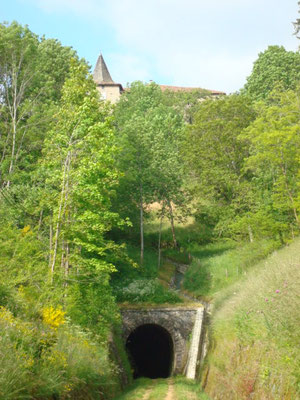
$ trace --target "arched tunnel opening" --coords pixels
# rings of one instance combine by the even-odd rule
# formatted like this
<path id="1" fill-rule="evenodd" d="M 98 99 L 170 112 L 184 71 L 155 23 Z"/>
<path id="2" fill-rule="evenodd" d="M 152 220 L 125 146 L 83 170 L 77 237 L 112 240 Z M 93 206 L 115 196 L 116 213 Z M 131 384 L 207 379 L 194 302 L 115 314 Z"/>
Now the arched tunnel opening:
<path id="1" fill-rule="evenodd" d="M 172 338 L 168 331 L 159 325 L 151 324 L 146 324 L 138 327 L 130 334 L 126 342 L 126 347 L 131 365 L 134 371 L 134 378 L 145 377 L 154 379 L 159 378 L 165 378 L 169 377 L 171 373 L 174 354 Z"/>

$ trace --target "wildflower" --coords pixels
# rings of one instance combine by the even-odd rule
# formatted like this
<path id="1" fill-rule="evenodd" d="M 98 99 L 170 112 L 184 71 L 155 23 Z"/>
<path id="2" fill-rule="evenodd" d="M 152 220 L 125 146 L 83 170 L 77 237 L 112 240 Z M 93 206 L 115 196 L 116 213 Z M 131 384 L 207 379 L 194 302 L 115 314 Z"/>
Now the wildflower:
<path id="1" fill-rule="evenodd" d="M 269 301 L 266 297 L 265 300 L 265 302 L 268 302 Z"/>
<path id="2" fill-rule="evenodd" d="M 56 330 L 59 326 L 65 323 L 65 312 L 60 309 L 61 308 L 56 309 L 51 306 L 49 307 L 45 307 L 42 311 L 42 313 L 43 321 L 52 328 Z"/>
<path id="3" fill-rule="evenodd" d="M 279 293 L 280 293 L 280 289 L 279 291 L 278 289 L 274 292 Z"/>

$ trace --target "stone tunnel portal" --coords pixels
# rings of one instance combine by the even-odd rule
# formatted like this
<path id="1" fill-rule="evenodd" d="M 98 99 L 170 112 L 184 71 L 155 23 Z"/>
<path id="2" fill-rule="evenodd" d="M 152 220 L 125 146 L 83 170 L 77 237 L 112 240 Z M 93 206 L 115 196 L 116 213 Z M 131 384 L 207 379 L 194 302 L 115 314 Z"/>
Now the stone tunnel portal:
<path id="1" fill-rule="evenodd" d="M 134 329 L 129 335 L 126 342 L 126 347 L 132 367 L 134 371 L 134 378 L 143 377 L 154 378 L 166 378 L 170 376 L 172 372 L 172 367 L 174 355 L 174 349 L 172 337 L 166 329 L 156 324 L 143 324 Z"/>

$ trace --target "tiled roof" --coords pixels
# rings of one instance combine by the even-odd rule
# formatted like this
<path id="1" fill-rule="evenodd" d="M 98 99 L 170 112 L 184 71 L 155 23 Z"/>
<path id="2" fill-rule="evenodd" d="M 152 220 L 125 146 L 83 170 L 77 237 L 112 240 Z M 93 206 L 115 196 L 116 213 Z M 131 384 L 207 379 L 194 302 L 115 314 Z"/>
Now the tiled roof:
<path id="1" fill-rule="evenodd" d="M 100 54 L 97 60 L 97 61 L 93 74 L 94 81 L 98 84 L 103 83 L 114 83 L 114 82 L 111 77 L 105 62 L 103 58 L 102 54 Z"/>
<path id="2" fill-rule="evenodd" d="M 224 95 L 227 93 L 220 91 L 212 90 L 195 87 L 187 87 L 175 86 L 163 85 L 159 85 L 162 91 L 164 91 L 168 90 L 174 92 L 189 92 L 197 90 L 204 91 L 211 93 L 213 95 Z"/>

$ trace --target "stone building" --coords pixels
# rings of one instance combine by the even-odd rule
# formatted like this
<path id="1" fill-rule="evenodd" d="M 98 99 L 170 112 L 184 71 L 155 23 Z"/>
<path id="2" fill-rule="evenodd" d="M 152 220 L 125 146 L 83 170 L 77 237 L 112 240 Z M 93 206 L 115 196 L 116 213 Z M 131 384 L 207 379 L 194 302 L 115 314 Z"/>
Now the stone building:
<path id="1" fill-rule="evenodd" d="M 93 78 L 97 86 L 97 88 L 101 95 L 101 98 L 107 100 L 111 101 L 111 103 L 116 103 L 120 98 L 122 91 L 123 93 L 123 86 L 119 83 L 115 83 L 112 79 L 105 62 L 103 58 L 102 54 L 100 54 L 97 61 L 93 74 Z"/>
<path id="2" fill-rule="evenodd" d="M 102 55 L 101 53 L 97 60 L 97 62 L 93 73 L 93 77 L 99 91 L 102 99 L 108 100 L 115 104 L 119 100 L 121 95 L 124 90 L 120 83 L 115 83 L 112 79 Z M 162 91 L 185 92 L 191 92 L 197 90 L 204 90 L 209 93 L 212 97 L 216 97 L 221 96 L 226 94 L 220 91 L 213 90 L 209 90 L 195 87 L 183 87 L 179 86 L 159 85 Z"/>

